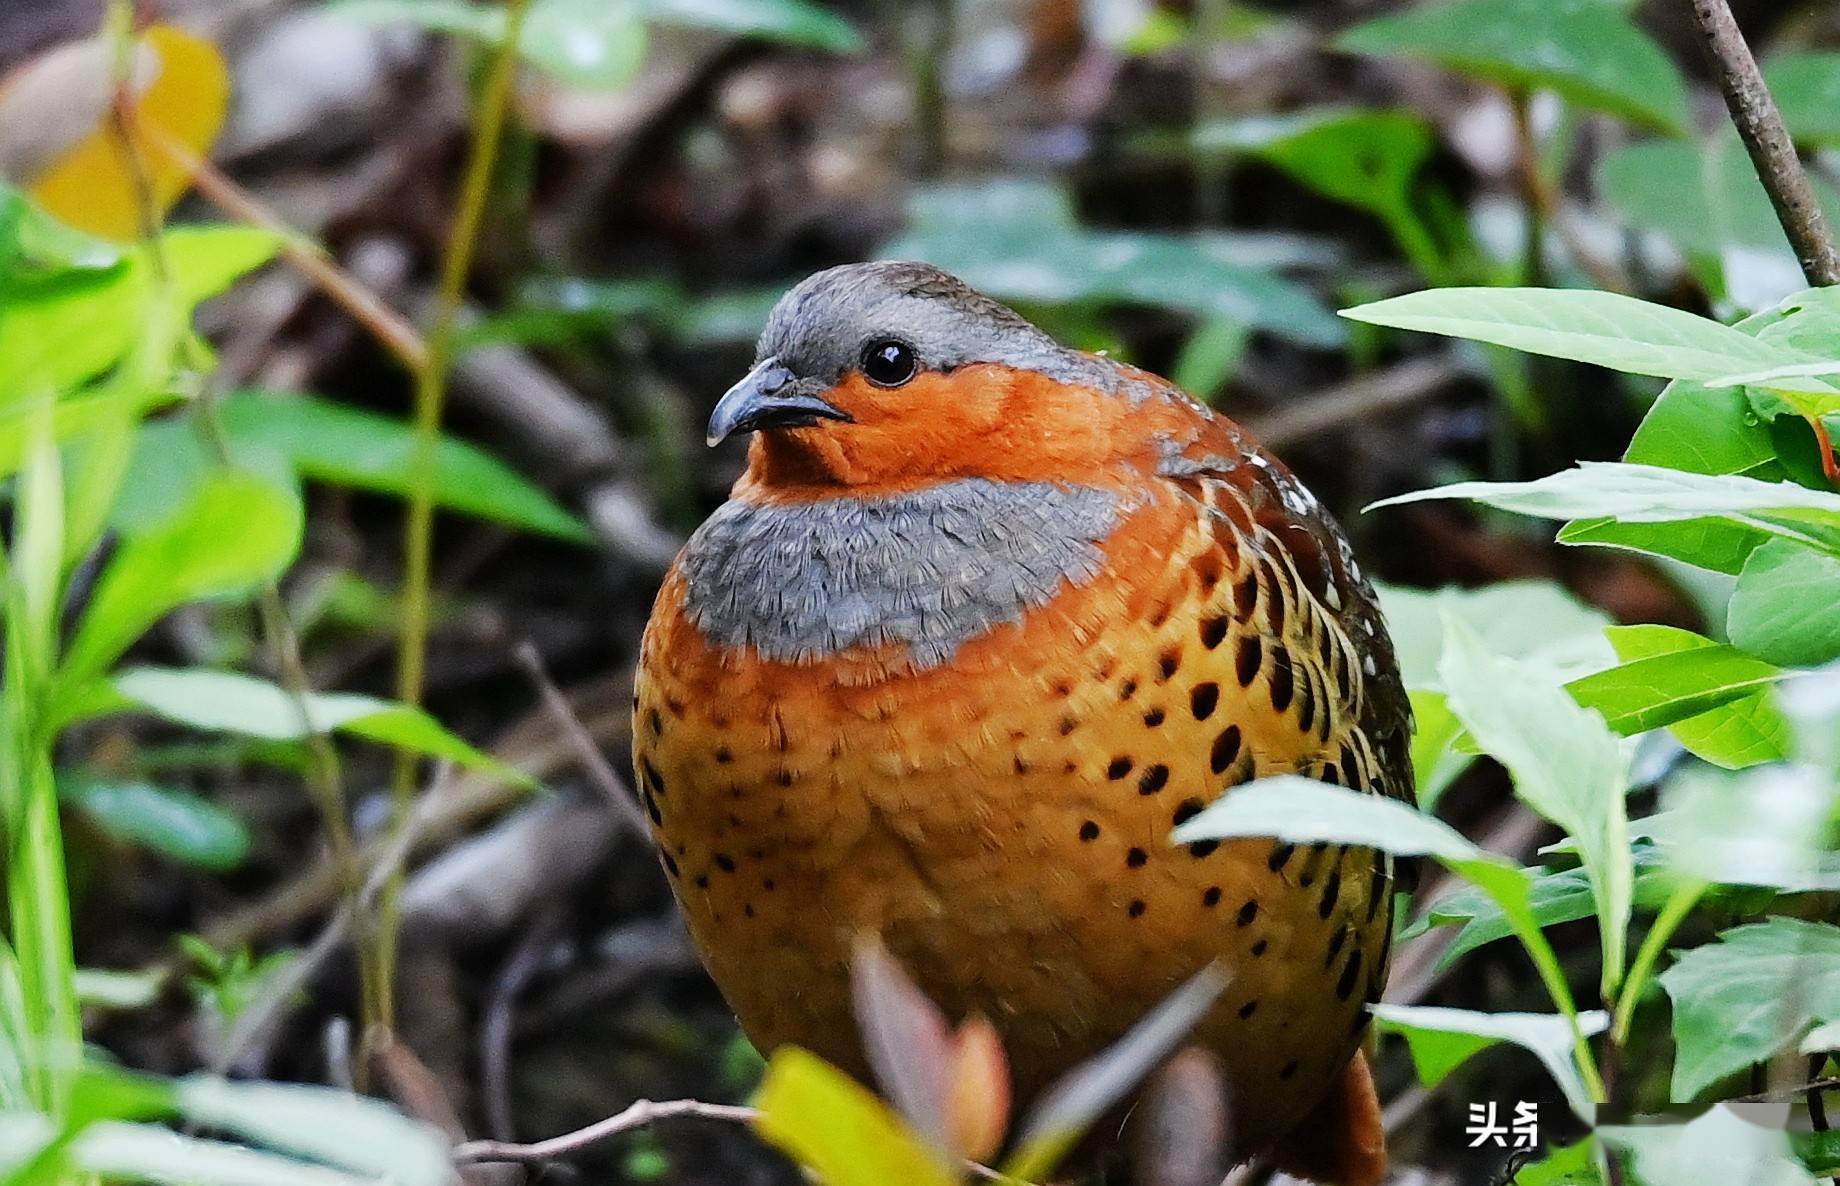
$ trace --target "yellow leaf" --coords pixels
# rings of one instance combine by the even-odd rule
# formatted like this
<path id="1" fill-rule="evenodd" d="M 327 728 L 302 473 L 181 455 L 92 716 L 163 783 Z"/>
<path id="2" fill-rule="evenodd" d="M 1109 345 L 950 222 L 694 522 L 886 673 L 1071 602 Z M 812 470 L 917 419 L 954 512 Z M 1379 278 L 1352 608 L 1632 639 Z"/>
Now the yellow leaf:
<path id="1" fill-rule="evenodd" d="M 763 1113 L 755 1124 L 762 1136 L 806 1166 L 826 1186 L 958 1186 L 959 1179 L 874 1095 L 829 1064 L 802 1049 L 784 1046 L 771 1057 L 756 1103 Z"/>
<path id="2" fill-rule="evenodd" d="M 141 55 L 151 55 L 151 77 L 142 90 L 137 81 L 131 154 L 105 104 L 89 133 L 31 180 L 31 193 L 46 210 L 73 227 L 123 242 L 141 236 L 139 185 L 133 160 L 139 159 L 156 219 L 164 216 L 190 184 L 190 174 L 161 147 L 162 139 L 180 144 L 198 156 L 205 156 L 222 127 L 228 104 L 230 74 L 212 42 L 168 24 L 149 27 L 137 43 L 137 76 Z"/>

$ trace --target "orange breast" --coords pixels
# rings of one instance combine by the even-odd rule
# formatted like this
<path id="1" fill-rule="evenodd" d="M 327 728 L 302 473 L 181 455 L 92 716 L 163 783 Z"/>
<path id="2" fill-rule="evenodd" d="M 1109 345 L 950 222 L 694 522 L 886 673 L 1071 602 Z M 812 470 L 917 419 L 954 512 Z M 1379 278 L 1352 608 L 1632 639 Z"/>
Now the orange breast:
<path id="1" fill-rule="evenodd" d="M 1359 786 L 1375 786 L 1390 760 L 1361 729 L 1373 668 L 1337 621 L 1342 593 L 1319 596 L 1230 482 L 1189 478 L 1133 490 L 1133 508 L 1104 544 L 1101 576 L 963 644 L 948 663 L 917 671 L 894 655 L 862 649 L 806 664 L 767 661 L 748 648 L 713 648 L 686 617 L 682 573 L 667 578 L 643 644 L 635 725 L 636 768 L 665 866 L 710 969 L 758 1046 L 797 1043 L 860 1073 L 846 964 L 854 935 L 875 931 L 949 1014 L 981 1013 L 997 1025 L 1013 1058 L 1022 1099 L 1110 1041 L 1206 962 L 1221 960 L 1233 981 L 1199 1035 L 1228 1070 L 1239 1152 L 1255 1152 L 1297 1124 L 1352 1053 L 1364 1014 L 1383 982 L 1388 940 L 1387 871 L 1368 850 L 1295 848 L 1255 840 L 1175 848 L 1169 831 L 1228 787 L 1265 773 L 1298 772 Z"/>

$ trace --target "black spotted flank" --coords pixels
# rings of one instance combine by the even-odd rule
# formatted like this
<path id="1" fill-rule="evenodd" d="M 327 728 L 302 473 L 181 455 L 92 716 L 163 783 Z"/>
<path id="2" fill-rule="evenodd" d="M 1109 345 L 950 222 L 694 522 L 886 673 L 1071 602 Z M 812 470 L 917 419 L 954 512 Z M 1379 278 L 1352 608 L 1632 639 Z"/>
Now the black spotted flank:
<path id="1" fill-rule="evenodd" d="M 1163 724 L 1166 716 L 1164 709 L 1158 707 L 1147 711 L 1143 716 L 1143 721 L 1146 726 L 1154 728 Z"/>
<path id="2" fill-rule="evenodd" d="M 668 874 L 673 878 L 677 878 L 681 874 L 676 860 L 667 852 L 661 852 L 661 856 L 663 864 Z"/>
<path id="3" fill-rule="evenodd" d="M 1163 682 L 1172 677 L 1180 667 L 1181 657 L 1181 647 L 1173 646 L 1164 650 L 1159 656 L 1158 662 L 1159 682 Z"/>
<path id="4" fill-rule="evenodd" d="M 1094 841 L 1100 834 L 1099 825 L 1094 821 L 1088 820 L 1083 822 L 1079 830 L 1079 838 L 1084 842 Z"/>
<path id="5" fill-rule="evenodd" d="M 1274 845 L 1268 858 L 1268 867 L 1270 871 L 1275 873 L 1281 871 L 1290 860 L 1295 852 L 1295 845 L 1287 842 L 1281 842 Z"/>
<path id="6" fill-rule="evenodd" d="M 1242 687 L 1248 687 L 1256 678 L 1263 661 L 1263 647 L 1259 637 L 1249 634 L 1240 639 L 1236 648 L 1235 667 L 1237 678 Z"/>
<path id="7" fill-rule="evenodd" d="M 1259 1006 L 1259 1000 L 1255 998 L 1248 1001 L 1239 1008 L 1238 1013 L 1238 1017 L 1242 1020 L 1249 1020 L 1257 1010 Z"/>
<path id="8" fill-rule="evenodd" d="M 1133 847 L 1127 851 L 1126 862 L 1129 868 L 1142 868 L 1148 861 L 1148 853 L 1142 848 Z"/>
<path id="9" fill-rule="evenodd" d="M 1249 569 L 1245 576 L 1236 583 L 1234 590 L 1234 608 L 1236 616 L 1242 621 L 1248 621 L 1256 609 L 1259 591 L 1256 570 Z"/>
<path id="10" fill-rule="evenodd" d="M 1342 880 L 1339 866 L 1330 872 L 1324 886 L 1317 910 L 1319 917 L 1326 920 L 1333 912 L 1339 900 Z"/>
<path id="11" fill-rule="evenodd" d="M 1129 701 L 1136 693 L 1139 687 L 1137 680 L 1128 677 L 1120 685 L 1119 697 L 1121 701 Z"/>
<path id="12" fill-rule="evenodd" d="M 1287 649 L 1280 645 L 1273 645 L 1271 656 L 1271 673 L 1269 679 L 1272 704 L 1275 711 L 1284 712 L 1290 707 L 1294 693 L 1294 677 L 1291 658 Z"/>
<path id="13" fill-rule="evenodd" d="M 1202 619 L 1199 627 L 1200 639 L 1206 649 L 1214 650 L 1224 641 L 1229 629 L 1229 619 L 1223 615 L 1212 615 Z"/>
<path id="14" fill-rule="evenodd" d="M 649 759 L 641 757 L 641 769 L 644 780 L 655 794 L 662 796 L 666 794 L 666 785 L 662 776 Z"/>
<path id="15" fill-rule="evenodd" d="M 1169 777 L 1169 768 L 1162 764 L 1155 764 L 1145 769 L 1138 782 L 1138 792 L 1146 796 L 1156 794 L 1167 784 Z"/>
<path id="16" fill-rule="evenodd" d="M 1203 808 L 1203 803 L 1199 799 L 1190 798 L 1185 800 L 1175 808 L 1172 818 L 1173 826 L 1179 827 L 1198 814 Z"/>
<path id="17" fill-rule="evenodd" d="M 1241 744 L 1241 731 L 1237 725 L 1230 725 L 1218 735 L 1212 745 L 1210 757 L 1210 767 L 1214 774 L 1223 774 L 1239 755 Z"/>
<path id="18" fill-rule="evenodd" d="M 1142 916 L 1145 912 L 1146 908 L 1146 903 L 1142 900 L 1134 900 L 1129 904 L 1128 913 L 1131 918 L 1136 918 Z"/>
<path id="19" fill-rule="evenodd" d="M 1222 889 L 1217 886 L 1211 886 L 1203 893 L 1202 898 L 1203 905 L 1208 908 L 1212 908 L 1218 905 L 1222 898 Z"/>
<path id="20" fill-rule="evenodd" d="M 1212 715 L 1218 705 L 1220 697 L 1219 684 L 1212 682 L 1197 684 L 1191 691 L 1191 708 L 1194 718 L 1198 721 L 1206 720 Z"/>
<path id="21" fill-rule="evenodd" d="M 1106 776 L 1108 780 L 1115 781 L 1120 780 L 1130 773 L 1135 763 L 1131 757 L 1120 755 L 1112 758 L 1106 769 Z"/>
<path id="22" fill-rule="evenodd" d="M 1358 981 L 1362 958 L 1362 951 L 1357 947 L 1352 951 L 1342 973 L 1337 981 L 1336 992 L 1338 999 L 1345 1001 L 1350 998 Z"/>
<path id="23" fill-rule="evenodd" d="M 1236 925 L 1243 927 L 1249 926 L 1255 921 L 1259 909 L 1257 901 L 1249 899 L 1243 905 L 1236 915 Z"/>

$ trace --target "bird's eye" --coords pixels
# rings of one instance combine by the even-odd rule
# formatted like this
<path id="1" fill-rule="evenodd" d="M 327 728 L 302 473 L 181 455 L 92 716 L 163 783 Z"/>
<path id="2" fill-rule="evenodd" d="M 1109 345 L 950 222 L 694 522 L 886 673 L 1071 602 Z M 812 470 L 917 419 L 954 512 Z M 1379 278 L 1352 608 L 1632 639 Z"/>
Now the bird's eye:
<path id="1" fill-rule="evenodd" d="M 910 381 L 918 372 L 918 361 L 912 348 L 905 343 L 894 339 L 875 339 L 865 347 L 862 360 L 862 373 L 873 383 L 882 387 L 898 387 Z"/>

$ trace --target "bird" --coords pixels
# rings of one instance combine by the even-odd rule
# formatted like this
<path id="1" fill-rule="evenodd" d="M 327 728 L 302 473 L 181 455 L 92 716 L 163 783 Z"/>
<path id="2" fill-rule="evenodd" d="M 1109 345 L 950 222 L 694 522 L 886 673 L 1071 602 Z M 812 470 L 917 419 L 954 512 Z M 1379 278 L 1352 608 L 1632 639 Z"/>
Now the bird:
<path id="1" fill-rule="evenodd" d="M 1232 1120 L 1232 1161 L 1260 1157 L 1315 1181 L 1373 1186 L 1385 1170 L 1384 1142 L 1363 1032 L 1386 980 L 1394 889 L 1404 871 L 1373 849 L 1248 838 L 1174 845 L 1169 833 L 1221 795 L 1264 775 L 1295 774 L 1412 803 L 1411 712 L 1377 599 L 1344 534 L 1320 502 L 1244 429 L 1151 372 L 1064 345 L 1008 307 L 928 263 L 878 260 L 822 270 L 789 289 L 770 312 L 751 370 L 713 405 L 707 442 L 751 433 L 745 469 L 725 502 L 693 533 L 662 582 L 641 642 L 634 702 L 634 775 L 662 863 L 704 962 L 750 1038 L 763 1051 L 796 1044 L 861 1075 L 867 1068 L 852 1011 L 849 963 L 858 936 L 875 935 L 949 1016 L 987 1018 L 1008 1051 L 1019 1103 L 1116 1039 L 1188 977 L 1217 962 L 1228 985 L 1191 1037 L 1220 1061 Z"/>

